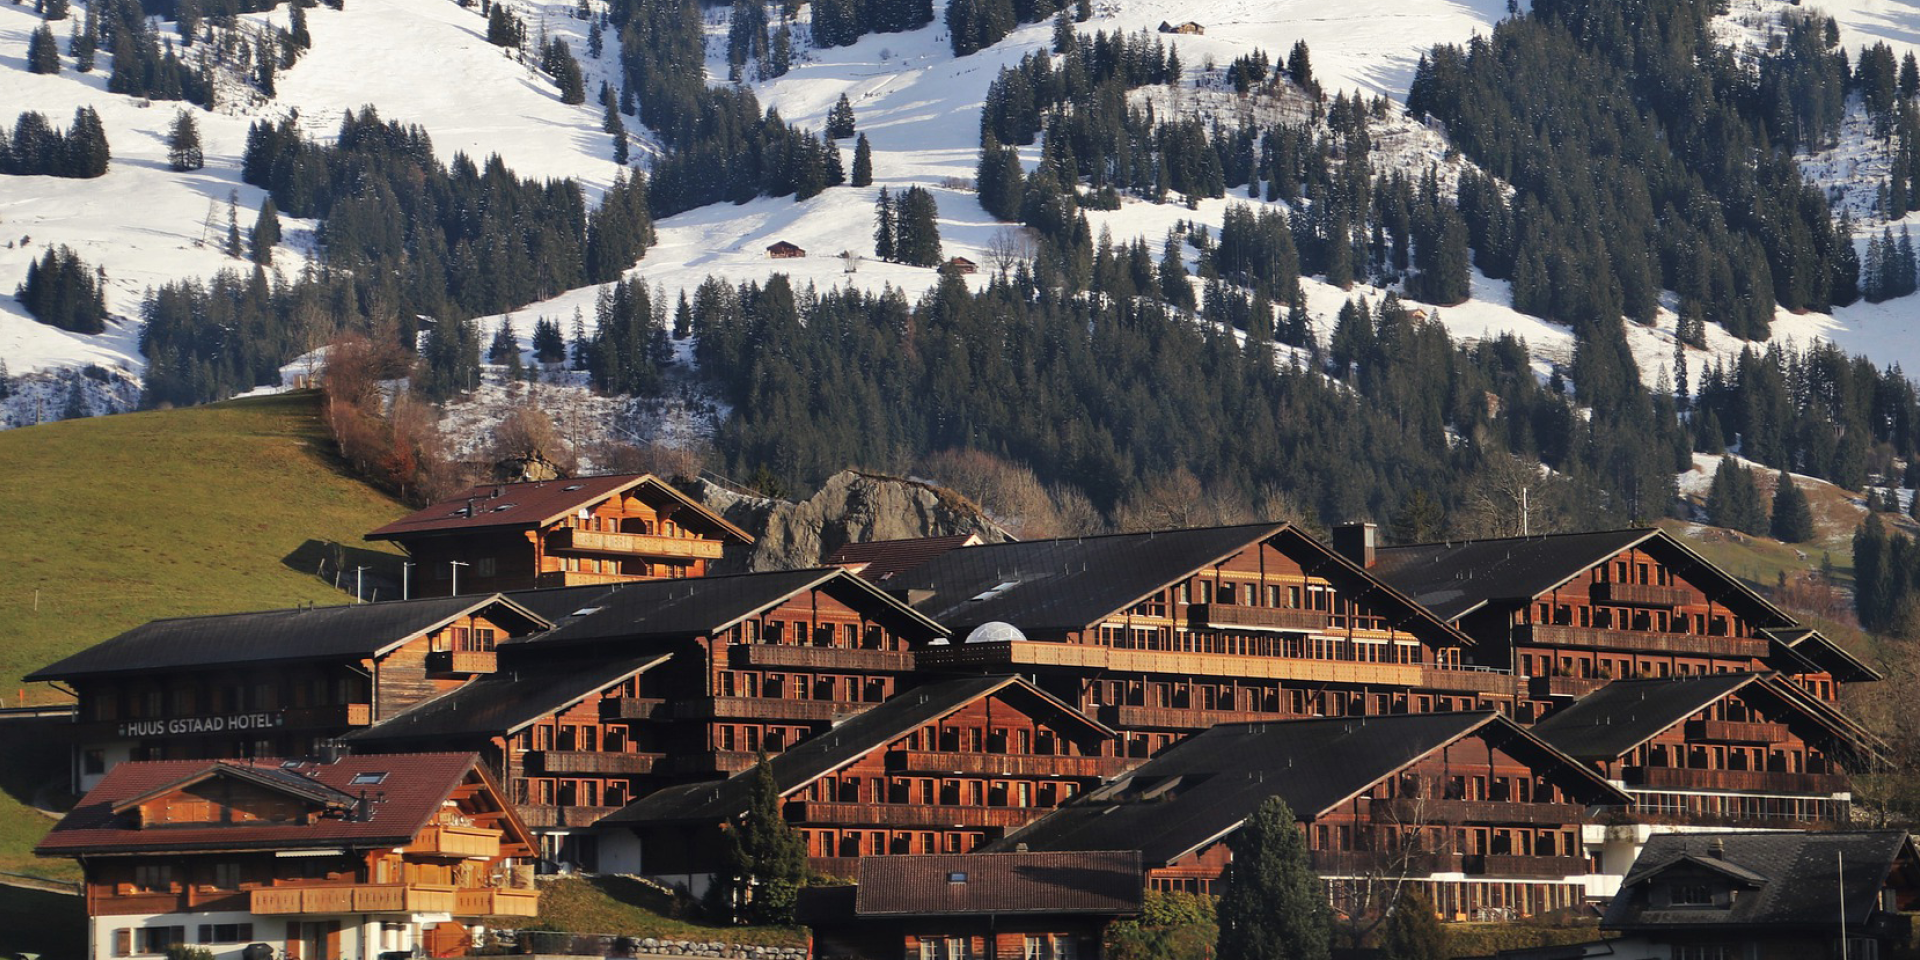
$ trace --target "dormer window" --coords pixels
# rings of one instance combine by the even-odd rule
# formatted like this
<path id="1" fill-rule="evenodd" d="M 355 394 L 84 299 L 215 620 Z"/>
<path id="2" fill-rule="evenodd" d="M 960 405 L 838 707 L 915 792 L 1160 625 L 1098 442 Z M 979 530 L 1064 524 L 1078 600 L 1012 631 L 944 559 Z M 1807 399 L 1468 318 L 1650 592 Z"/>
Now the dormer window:
<path id="1" fill-rule="evenodd" d="M 1672 887 L 1670 891 L 1671 905 L 1676 906 L 1713 906 L 1715 902 L 1713 888 L 1706 884 L 1680 884 Z"/>

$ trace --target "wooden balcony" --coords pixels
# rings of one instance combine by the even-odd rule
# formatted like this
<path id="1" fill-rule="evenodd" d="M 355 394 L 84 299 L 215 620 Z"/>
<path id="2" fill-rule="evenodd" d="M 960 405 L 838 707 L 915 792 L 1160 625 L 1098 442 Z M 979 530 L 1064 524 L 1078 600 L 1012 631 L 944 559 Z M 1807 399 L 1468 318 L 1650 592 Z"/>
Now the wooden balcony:
<path id="1" fill-rule="evenodd" d="M 528 765 L 548 775 L 644 775 L 653 773 L 664 755 L 659 753 L 543 750 L 530 752 L 527 757 Z"/>
<path id="2" fill-rule="evenodd" d="M 501 833 L 496 829 L 448 825 L 439 825 L 426 828 L 404 852 L 408 854 L 427 856 L 490 859 L 499 857 Z"/>
<path id="3" fill-rule="evenodd" d="M 1460 854 L 1423 852 L 1385 853 L 1370 851 L 1345 851 L 1311 850 L 1310 861 L 1313 870 L 1324 875 L 1343 876 L 1369 875 L 1418 877 L 1438 873 L 1459 873 L 1464 871 L 1464 859 Z"/>
<path id="4" fill-rule="evenodd" d="M 1768 651 L 1768 641 L 1762 639 L 1662 632 L 1525 624 L 1515 628 L 1515 643 L 1557 647 L 1576 647 L 1714 657 L 1764 657 Z"/>
<path id="5" fill-rule="evenodd" d="M 1697 790 L 1713 790 L 1789 794 L 1831 795 L 1850 791 L 1849 779 L 1842 774 L 1751 771 L 1632 766 L 1623 768 L 1623 778 L 1628 785 L 1648 789 Z"/>
<path id="6" fill-rule="evenodd" d="M 1416 665 L 1113 648 L 1096 644 L 1079 644 L 1030 640 L 927 648 L 916 652 L 920 667 L 1029 672 L 1033 667 L 1078 669 L 1089 672 L 1138 673 L 1194 677 L 1236 677 L 1411 688 L 1420 685 L 1423 667 Z"/>
<path id="7" fill-rule="evenodd" d="M 1464 823 L 1554 825 L 1580 823 L 1586 819 L 1584 808 L 1568 804 L 1400 798 L 1372 802 L 1371 809 L 1372 820 L 1399 824 L 1441 824 Z"/>
<path id="8" fill-rule="evenodd" d="M 788 822 L 799 823 L 912 828 L 1007 828 L 1021 826 L 1047 813 L 1049 809 L 1038 807 L 1013 807 L 801 801 L 788 803 L 785 809 Z"/>
<path id="9" fill-rule="evenodd" d="M 593 573 L 582 571 L 563 571 L 540 572 L 536 578 L 536 587 L 542 589 L 627 583 L 645 579 L 639 576 L 614 573 Z"/>
<path id="10" fill-rule="evenodd" d="M 1326 612 L 1307 610 L 1242 606 L 1228 604 L 1204 603 L 1187 606 L 1191 624 L 1194 628 L 1312 633 L 1327 629 L 1331 617 Z"/>
<path id="11" fill-rule="evenodd" d="M 824 722 L 867 709 L 869 704 L 855 704 L 836 701 L 756 697 L 708 697 L 677 701 L 673 705 L 674 717 L 686 719 L 782 720 Z"/>
<path id="12" fill-rule="evenodd" d="M 1426 689 L 1456 692 L 1483 693 L 1512 698 L 1517 694 L 1518 682 L 1515 676 L 1509 672 L 1486 669 L 1449 669 L 1429 665 L 1422 667 L 1421 686 Z"/>
<path id="13" fill-rule="evenodd" d="M 587 827 L 620 808 L 612 806 L 570 806 L 527 804 L 516 804 L 515 809 L 526 826 L 537 828 L 566 828 Z"/>
<path id="14" fill-rule="evenodd" d="M 866 672 L 899 673 L 915 670 L 915 657 L 911 651 L 899 651 L 811 646 L 792 646 L 772 644 L 741 644 L 732 646 L 729 654 L 731 665 L 736 668 L 790 668 Z"/>
<path id="15" fill-rule="evenodd" d="M 723 546 L 720 541 L 630 533 L 598 532 L 563 526 L 549 534 L 548 549 L 555 551 L 649 557 L 653 558 L 720 559 Z"/>
<path id="16" fill-rule="evenodd" d="M 718 773 L 730 775 L 753 768 L 758 758 L 756 752 L 735 750 L 715 750 L 685 753 L 671 759 L 668 764 L 674 774 L 709 774 Z"/>
<path id="17" fill-rule="evenodd" d="M 1594 603 L 1673 609 L 1694 602 L 1691 593 L 1684 587 L 1601 582 L 1590 584 L 1590 597 Z"/>
<path id="18" fill-rule="evenodd" d="M 1471 875 L 1494 877 L 1512 877 L 1561 879 L 1571 876 L 1581 876 L 1591 872 L 1591 864 L 1586 858 L 1575 856 L 1538 856 L 1488 854 L 1465 857 L 1465 872 Z"/>
<path id="19" fill-rule="evenodd" d="M 1118 774 L 1141 761 L 1122 757 L 1039 755 L 1004 755 L 980 753 L 912 751 L 892 751 L 885 755 L 887 768 L 892 771 L 920 773 L 1054 778 L 1107 778 Z"/>
<path id="20" fill-rule="evenodd" d="M 1683 729 L 1686 740 L 1741 744 L 1771 744 L 1785 742 L 1788 738 L 1788 731 L 1784 724 L 1765 722 L 1740 722 L 1708 719 L 1688 721 Z"/>
<path id="21" fill-rule="evenodd" d="M 1098 710 L 1098 720 L 1115 729 L 1202 730 L 1224 723 L 1287 719 L 1285 715 L 1258 711 L 1119 705 L 1101 705 Z"/>
<path id="22" fill-rule="evenodd" d="M 438 677 L 455 677 L 492 673 L 497 670 L 497 654 L 492 651 L 434 651 L 427 654 L 426 667 L 428 675 Z"/>
<path id="23" fill-rule="evenodd" d="M 472 889 L 457 891 L 454 915 L 464 917 L 510 916 L 538 917 L 539 891 L 529 889 Z"/>
<path id="24" fill-rule="evenodd" d="M 636 721 L 664 717 L 666 700 L 659 698 L 623 697 L 611 697 L 602 699 L 599 703 L 599 715 L 602 720 L 611 721 Z"/>
<path id="25" fill-rule="evenodd" d="M 1540 676 L 1528 678 L 1528 695 L 1533 699 L 1548 699 L 1557 697 L 1576 698 L 1581 697 L 1598 689 L 1611 681 L 1606 678 L 1572 677 L 1564 676 Z"/>
<path id="26" fill-rule="evenodd" d="M 291 728 L 333 728 L 366 726 L 372 724 L 372 705 L 368 703 L 353 703 L 302 707 L 288 707 L 283 712 L 284 726 Z"/>
<path id="27" fill-rule="evenodd" d="M 270 887 L 252 890 L 250 902 L 251 912 L 260 915 L 319 915 L 437 913 L 454 913 L 456 906 L 456 888 L 451 886 L 392 884 L 354 884 L 350 885 Z"/>

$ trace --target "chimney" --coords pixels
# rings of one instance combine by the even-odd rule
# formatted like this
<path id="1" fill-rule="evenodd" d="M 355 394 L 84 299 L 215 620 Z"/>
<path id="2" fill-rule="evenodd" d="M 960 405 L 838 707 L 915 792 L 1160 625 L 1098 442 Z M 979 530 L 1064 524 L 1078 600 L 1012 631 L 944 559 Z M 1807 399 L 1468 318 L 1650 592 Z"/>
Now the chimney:
<path id="1" fill-rule="evenodd" d="M 1337 525 L 1332 532 L 1333 547 L 1335 551 L 1353 562 L 1366 568 L 1375 566 L 1377 537 L 1377 527 L 1374 523 L 1361 521 Z"/>
<path id="2" fill-rule="evenodd" d="M 1725 846 L 1724 839 L 1716 837 L 1710 841 L 1708 852 L 1713 859 L 1725 860 Z"/>

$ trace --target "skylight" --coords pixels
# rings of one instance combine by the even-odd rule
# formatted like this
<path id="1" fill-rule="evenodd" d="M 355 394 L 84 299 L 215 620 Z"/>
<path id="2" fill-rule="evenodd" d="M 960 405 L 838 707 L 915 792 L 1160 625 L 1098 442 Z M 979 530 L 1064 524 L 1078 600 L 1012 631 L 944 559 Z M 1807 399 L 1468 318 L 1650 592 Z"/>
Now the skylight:
<path id="1" fill-rule="evenodd" d="M 382 771 L 372 771 L 355 774 L 350 781 L 350 785 L 376 785 L 382 783 L 387 777 L 389 773 Z"/>
<path id="2" fill-rule="evenodd" d="M 1018 585 L 1021 581 L 1015 580 L 1006 580 L 970 599 L 973 603 L 988 600 L 998 596 Z"/>

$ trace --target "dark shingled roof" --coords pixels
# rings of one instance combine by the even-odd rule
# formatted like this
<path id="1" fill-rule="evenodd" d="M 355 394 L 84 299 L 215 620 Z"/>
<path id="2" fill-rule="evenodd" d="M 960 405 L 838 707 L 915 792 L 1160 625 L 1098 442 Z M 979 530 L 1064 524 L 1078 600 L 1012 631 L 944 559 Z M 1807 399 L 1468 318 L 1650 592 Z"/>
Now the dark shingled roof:
<path id="1" fill-rule="evenodd" d="M 1558 749 L 1578 759 L 1597 762 L 1613 760 L 1734 692 L 1760 701 L 1760 705 L 1776 722 L 1787 722 L 1798 728 L 1795 732 L 1811 740 L 1863 754 L 1875 752 L 1881 746 L 1835 712 L 1812 707 L 1813 698 L 1770 673 L 1732 672 L 1682 677 L 1612 681 L 1533 726 L 1533 733 Z"/>
<path id="2" fill-rule="evenodd" d="M 376 656 L 460 617 L 485 610 L 490 619 L 519 620 L 519 633 L 546 627 L 547 622 L 499 595 L 470 595 L 458 597 L 372 603 L 157 620 L 135 628 L 27 675 L 30 681 L 172 669 L 216 667 L 226 664 L 335 659 Z"/>
<path id="3" fill-rule="evenodd" d="M 525 662 L 502 665 L 501 669 L 416 705 L 379 724 L 347 734 L 341 738 L 354 743 L 432 739 L 482 738 L 513 733 L 541 718 L 566 709 L 608 687 L 669 660 L 671 653 L 660 651 L 610 659 L 527 658 Z"/>
<path id="4" fill-rule="evenodd" d="M 1378 549 L 1372 573 L 1407 594 L 1445 620 L 1453 620 L 1492 600 L 1530 597 L 1546 592 L 1611 556 L 1659 533 L 1652 529 L 1633 529 L 1602 532 L 1386 547 Z"/>
<path id="5" fill-rule="evenodd" d="M 1228 835 L 1270 797 L 1281 796 L 1301 819 L 1311 819 L 1447 744 L 1472 735 L 1490 736 L 1503 748 L 1522 757 L 1589 804 L 1626 805 L 1630 799 L 1586 767 L 1556 751 L 1494 711 L 1479 711 L 1221 724 L 1174 745 L 1136 769 L 987 847 L 989 851 L 1014 849 L 1020 842 L 1041 851 L 1087 851 L 1139 847 L 1148 867 L 1162 866 Z"/>
<path id="6" fill-rule="evenodd" d="M 860 917 L 1043 914 L 1131 914 L 1139 911 L 1143 898 L 1143 873 L 1138 850 L 1059 853 L 1025 852 L 949 855 L 870 857 L 860 859 L 855 911 Z"/>
<path id="7" fill-rule="evenodd" d="M 474 486 L 364 535 L 367 540 L 403 539 L 412 536 L 468 532 L 472 530 L 546 526 L 579 509 L 595 504 L 610 496 L 644 486 L 656 495 L 676 502 L 690 514 L 676 515 L 675 523 L 696 527 L 704 526 L 718 536 L 750 545 L 754 538 L 671 485 L 651 474 L 615 475 L 506 484 L 485 484 Z M 694 524 L 686 524 L 682 516 L 698 516 Z"/>
<path id="8" fill-rule="evenodd" d="M 1836 642 L 1812 627 L 1798 626 L 1763 631 L 1774 643 L 1814 669 L 1829 672 L 1840 682 L 1872 682 L 1884 679 L 1884 675 L 1852 654 Z"/>
<path id="9" fill-rule="evenodd" d="M 548 606 L 549 610 L 573 604 L 575 614 L 562 619 L 554 629 L 516 643 L 563 644 L 608 640 L 644 640 L 675 639 L 711 634 L 779 604 L 798 593 L 819 587 L 842 591 L 857 604 L 862 597 L 871 604 L 869 614 L 879 620 L 890 615 L 923 631 L 929 637 L 947 635 L 941 626 L 852 574 L 835 567 L 789 571 L 632 582 L 603 590 L 582 588 L 581 596 Z"/>
<path id="10" fill-rule="evenodd" d="M 1288 524 L 1269 523 L 984 545 L 953 550 L 887 581 L 892 592 L 929 591 L 933 594 L 914 605 L 960 635 L 987 622 L 1007 622 L 1032 635 L 1082 630 L 1203 569 L 1274 537 L 1285 537 L 1311 573 L 1351 584 L 1364 584 L 1373 591 L 1366 602 L 1392 606 L 1458 644 L 1470 645 L 1472 641 L 1363 569 Z"/>
<path id="11" fill-rule="evenodd" d="M 1879 908 L 1879 894 L 1897 865 L 1912 870 L 1914 849 L 1904 830 L 1866 831 L 1661 834 L 1649 839 L 1602 919 L 1603 929 L 1633 932 L 1715 929 L 1736 927 L 1817 928 L 1838 927 L 1843 909 L 1847 923 L 1857 929 Z M 1676 877 L 1717 873 L 1731 878 L 1744 889 L 1727 908 L 1651 906 L 1647 893 L 1663 874 Z M 1841 857 L 1846 865 L 1844 879 L 1838 870 Z"/>
<path id="12" fill-rule="evenodd" d="M 1114 737 L 1114 732 L 1017 676 L 979 676 L 950 680 L 912 688 L 814 735 L 769 760 L 769 767 L 784 796 L 914 730 L 985 696 L 1000 694 L 1027 699 L 1029 707 L 1081 724 L 1103 737 Z M 666 788 L 639 799 L 598 822 L 602 824 L 707 823 L 729 819 L 747 810 L 755 770 L 747 770 L 727 780 L 693 783 Z"/>
<path id="13" fill-rule="evenodd" d="M 113 853 L 294 849 L 317 847 L 381 847 L 409 843 L 479 762 L 472 753 L 425 753 L 401 755 L 348 757 L 326 764 L 303 762 L 289 769 L 280 760 L 228 761 L 193 760 L 128 762 L 116 765 L 47 835 L 35 852 L 48 856 Z M 376 789 L 380 798 L 372 804 L 370 817 L 325 816 L 312 823 L 259 823 L 240 826 L 173 826 L 141 830 L 115 809 L 134 799 L 153 797 L 208 775 L 237 773 L 241 779 L 279 788 L 322 806 L 339 797 L 356 799 L 363 790 Z M 352 784 L 356 774 L 386 773 L 377 789 Z M 509 814 L 502 822 L 512 836 L 526 843 L 526 830 Z"/>
<path id="14" fill-rule="evenodd" d="M 856 572 L 864 579 L 885 585 L 896 576 L 918 567 L 950 551 L 978 543 L 977 536 L 972 534 L 959 534 L 949 536 L 845 544 L 822 561 L 829 566 L 859 568 Z"/>

